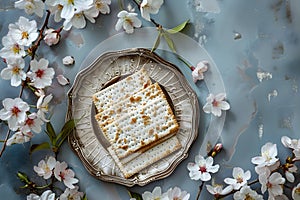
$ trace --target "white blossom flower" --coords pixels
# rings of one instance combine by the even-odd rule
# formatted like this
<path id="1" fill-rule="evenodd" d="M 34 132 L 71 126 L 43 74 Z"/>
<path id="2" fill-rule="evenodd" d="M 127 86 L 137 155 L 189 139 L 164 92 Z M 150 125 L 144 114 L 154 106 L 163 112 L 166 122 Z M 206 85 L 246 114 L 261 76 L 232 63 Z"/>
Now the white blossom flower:
<path id="1" fill-rule="evenodd" d="M 41 196 L 39 196 L 36 194 L 32 193 L 27 196 L 27 200 L 55 200 L 55 192 L 54 194 L 51 190 L 47 190 L 43 192 Z"/>
<path id="2" fill-rule="evenodd" d="M 54 21 L 56 22 L 60 22 L 62 20 L 61 16 L 61 12 L 63 8 L 63 7 L 60 3 L 59 5 L 59 0 L 46 0 L 45 3 L 48 7 L 51 13 L 54 14 Z"/>
<path id="3" fill-rule="evenodd" d="M 213 158 L 211 157 L 210 156 L 205 159 L 203 156 L 199 155 L 198 154 L 195 158 L 195 163 L 188 163 L 187 167 L 190 172 L 189 171 L 189 175 L 192 180 L 196 180 L 207 181 L 211 179 L 211 177 L 210 173 L 216 173 L 219 169 L 219 165 L 213 165 Z"/>
<path id="4" fill-rule="evenodd" d="M 60 33 L 57 31 L 51 28 L 50 28 L 46 30 L 45 33 L 44 40 L 47 45 L 50 46 L 54 45 L 58 43 L 60 39 Z"/>
<path id="5" fill-rule="evenodd" d="M 296 165 L 292 164 L 289 164 L 287 168 L 288 169 L 284 169 L 286 179 L 290 182 L 293 183 L 295 181 L 295 177 L 294 177 L 293 173 L 296 173 L 298 169 Z"/>
<path id="6" fill-rule="evenodd" d="M 196 67 L 192 72 L 192 73 L 193 80 L 196 84 L 197 80 L 203 80 L 204 78 L 204 71 L 205 73 L 208 69 L 208 67 L 209 63 L 206 61 L 202 61 L 198 63 Z"/>
<path id="7" fill-rule="evenodd" d="M 52 100 L 53 96 L 54 95 L 50 94 L 46 96 L 44 95 L 40 96 L 37 102 L 37 107 L 38 111 L 37 113 L 38 117 L 39 117 L 45 122 L 46 122 L 50 121 L 45 118 L 45 114 L 49 111 L 49 102 Z"/>
<path id="8" fill-rule="evenodd" d="M 300 183 L 295 187 L 293 188 L 292 192 L 292 196 L 293 200 L 300 200 Z"/>
<path id="9" fill-rule="evenodd" d="M 37 24 L 35 20 L 30 21 L 26 18 L 21 16 L 18 21 L 14 24 L 9 24 L 9 30 L 8 34 L 20 45 L 29 46 L 33 43 L 32 42 L 36 40 L 39 34 L 37 31 Z"/>
<path id="10" fill-rule="evenodd" d="M 99 15 L 99 11 L 95 9 L 92 9 L 93 7 L 92 8 L 84 11 L 83 12 L 84 17 L 90 21 L 91 23 L 95 23 L 96 22 L 95 18 Z"/>
<path id="11" fill-rule="evenodd" d="M 227 186 L 223 189 L 223 186 L 221 185 L 217 185 L 213 186 L 209 185 L 206 185 L 206 187 L 209 193 L 213 194 L 217 199 L 220 195 L 225 195 L 231 192 L 233 189 L 231 185 Z"/>
<path id="12" fill-rule="evenodd" d="M 206 102 L 207 101 L 203 108 L 203 111 L 206 113 L 211 113 L 216 116 L 220 117 L 222 113 L 222 110 L 229 110 L 230 108 L 230 107 L 229 103 L 224 100 L 226 98 L 226 94 L 224 93 L 220 93 L 216 95 L 216 96 L 212 94 L 208 94 L 210 95 L 206 98 Z"/>
<path id="13" fill-rule="evenodd" d="M 52 176 L 54 167 L 55 167 L 56 163 L 56 159 L 52 156 L 51 156 L 45 161 L 46 160 L 41 160 L 38 164 L 38 166 L 34 166 L 34 170 L 38 175 L 43 177 L 44 179 L 48 179 Z"/>
<path id="14" fill-rule="evenodd" d="M 15 133 L 7 140 L 6 146 L 11 146 L 13 144 L 20 144 L 30 141 L 30 140 L 33 136 L 31 132 L 25 133 L 23 133 L 19 131 Z"/>
<path id="15" fill-rule="evenodd" d="M 75 12 L 74 16 L 72 18 L 68 19 L 65 20 L 63 26 L 64 24 L 64 30 L 70 30 L 72 27 L 73 26 L 78 29 L 82 29 L 83 28 L 86 26 L 86 22 L 85 17 L 90 21 L 93 23 L 95 23 L 95 19 L 93 19 L 97 16 L 97 12 L 90 10 L 92 11 L 83 11 Z"/>
<path id="16" fill-rule="evenodd" d="M 262 193 L 265 193 L 267 189 L 268 191 L 269 196 L 268 200 L 273 200 L 275 196 L 278 196 L 283 194 L 283 190 L 282 186 L 285 182 L 285 180 L 280 173 L 276 172 L 274 172 L 274 173 L 270 175 L 269 173 L 264 174 L 260 176 L 259 177 L 259 181 L 261 184 L 261 189 Z"/>
<path id="17" fill-rule="evenodd" d="M 257 200 L 263 200 L 263 196 L 259 194 L 255 191 L 250 188 L 251 187 L 246 185 L 242 187 L 239 191 L 235 192 L 233 196 L 234 200 L 248 200 L 246 199 L 252 200 L 250 199 Z"/>
<path id="18" fill-rule="evenodd" d="M 0 56 L 5 59 L 12 58 L 21 58 L 26 55 L 24 48 L 24 46 L 19 44 L 15 41 L 13 39 L 11 36 L 4 36 L 2 39 L 2 43 L 4 47 L 0 50 Z"/>
<path id="19" fill-rule="evenodd" d="M 283 136 L 281 139 L 282 144 L 286 147 L 289 148 L 294 149 L 292 150 L 299 148 L 300 148 L 300 138 L 299 140 L 295 139 L 292 139 L 286 136 Z"/>
<path id="20" fill-rule="evenodd" d="M 2 120 L 6 120 L 8 121 L 8 125 L 10 130 L 15 131 L 18 129 L 20 123 L 24 122 L 26 118 L 26 113 L 29 109 L 29 105 L 20 98 L 10 99 L 12 98 L 7 98 L 2 101 L 4 108 L 0 110 L 0 119 Z"/>
<path id="21" fill-rule="evenodd" d="M 40 127 L 43 125 L 43 121 L 38 117 L 37 113 L 32 113 L 28 115 L 27 116 L 25 120 L 25 121 L 20 124 L 20 131 L 23 133 L 27 133 L 33 131 L 36 133 L 40 133 L 42 128 Z"/>
<path id="22" fill-rule="evenodd" d="M 43 58 L 42 58 L 38 61 L 35 59 L 30 62 L 31 70 L 31 71 L 27 73 L 28 77 L 31 78 L 32 84 L 34 87 L 39 88 L 37 89 L 43 88 L 52 84 L 52 80 L 55 73 L 53 68 L 48 67 L 49 61 Z"/>
<path id="23" fill-rule="evenodd" d="M 67 169 L 67 163 L 63 162 L 57 162 L 54 169 L 54 175 L 58 181 L 63 181 L 63 182 L 68 188 L 73 189 L 76 187 L 72 184 L 74 184 L 78 183 L 78 179 L 74 178 L 75 174 L 72 169 Z"/>
<path id="24" fill-rule="evenodd" d="M 134 28 L 138 28 L 141 27 L 142 23 L 137 17 L 137 14 L 135 13 L 128 13 L 127 11 L 123 10 L 119 12 L 117 16 L 119 18 L 115 26 L 115 29 L 118 31 L 123 27 L 126 33 L 130 34 L 134 32 Z"/>
<path id="25" fill-rule="evenodd" d="M 74 64 L 75 60 L 73 56 L 67 56 L 63 58 L 62 61 L 64 65 L 70 65 Z"/>
<path id="26" fill-rule="evenodd" d="M 11 81 L 11 85 L 16 87 L 20 85 L 21 85 L 22 81 L 26 79 L 26 74 L 23 70 L 25 63 L 23 59 L 21 58 L 8 58 L 7 60 L 6 58 L 7 67 L 5 68 L 1 71 L 1 77 L 6 80 L 10 80 Z"/>
<path id="27" fill-rule="evenodd" d="M 43 1 L 39 0 L 19 0 L 14 3 L 15 8 L 24 9 L 26 13 L 30 15 L 34 13 L 38 16 L 41 17 L 43 16 L 43 13 L 45 5 L 44 5 Z"/>
<path id="28" fill-rule="evenodd" d="M 251 162 L 259 166 L 270 166 L 274 164 L 278 161 L 278 158 L 276 158 L 277 154 L 277 148 L 276 144 L 273 144 L 269 142 L 262 146 L 261 151 L 261 156 L 258 156 L 251 159 Z"/>
<path id="29" fill-rule="evenodd" d="M 59 200 L 81 200 L 83 198 L 84 194 L 85 193 L 81 192 L 78 191 L 79 187 L 77 186 L 76 185 L 74 189 L 66 188 L 63 194 L 61 194 Z"/>
<path id="30" fill-rule="evenodd" d="M 141 14 L 142 17 L 147 20 L 150 21 L 150 14 L 156 14 L 158 13 L 160 8 L 163 3 L 163 0 L 143 0 L 140 6 Z"/>
<path id="31" fill-rule="evenodd" d="M 294 150 L 293 151 L 293 152 L 295 156 L 294 160 L 300 159 L 300 139 L 296 140 L 298 139 L 292 139 L 286 136 L 283 136 L 281 139 L 282 144 L 286 147 Z"/>
<path id="32" fill-rule="evenodd" d="M 105 14 L 109 14 L 110 13 L 110 9 L 109 5 L 111 4 L 111 0 L 94 0 L 93 2 L 93 6 L 87 11 L 92 10 L 96 10 L 97 14 L 98 12 L 97 17 L 99 13 Z"/>
<path id="33" fill-rule="evenodd" d="M 242 168 L 238 167 L 234 167 L 233 170 L 233 178 L 225 178 L 224 181 L 227 184 L 232 185 L 233 189 L 237 190 L 241 188 L 243 186 L 247 184 L 247 182 L 251 177 L 251 172 L 249 170 L 245 172 L 244 171 Z"/>
<path id="34" fill-rule="evenodd" d="M 162 194 L 161 187 L 158 186 L 154 188 L 152 192 L 147 191 L 142 194 L 142 199 L 145 200 L 162 200 L 167 197 L 167 194 L 166 193 Z"/>
<path id="35" fill-rule="evenodd" d="M 170 188 L 167 192 L 167 195 L 169 200 L 188 200 L 190 198 L 190 194 L 185 191 L 181 191 L 181 189 L 177 187 L 172 188 L 174 189 Z"/>
<path id="36" fill-rule="evenodd" d="M 59 0 L 58 3 L 63 6 L 61 13 L 61 17 L 65 19 L 71 19 L 75 14 L 75 12 L 78 12 L 89 9 L 92 6 L 93 0 Z"/>

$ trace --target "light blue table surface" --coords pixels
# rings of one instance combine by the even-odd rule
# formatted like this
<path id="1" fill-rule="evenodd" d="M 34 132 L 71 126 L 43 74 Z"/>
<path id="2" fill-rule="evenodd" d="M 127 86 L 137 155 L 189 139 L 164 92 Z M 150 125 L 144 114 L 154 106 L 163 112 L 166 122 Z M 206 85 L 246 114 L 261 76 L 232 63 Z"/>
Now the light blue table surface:
<path id="1" fill-rule="evenodd" d="M 238 166 L 252 172 L 252 180 L 256 176 L 251 158 L 260 154 L 260 147 L 267 142 L 277 143 L 279 158 L 284 159 L 288 152 L 280 143 L 280 139 L 284 134 L 292 138 L 300 138 L 300 95 L 299 90 L 300 80 L 300 2 L 296 0 L 273 0 L 269 1 L 251 0 L 218 0 L 214 1 L 202 0 L 172 1 L 165 0 L 159 14 L 152 16 L 157 22 L 168 28 L 174 27 L 188 18 L 191 22 L 183 32 L 187 38 L 180 41 L 174 40 L 175 45 L 182 44 L 178 49 L 194 66 L 204 55 L 197 55 L 185 45 L 185 41 L 196 43 L 201 49 L 205 49 L 207 53 L 216 65 L 222 81 L 216 90 L 224 88 L 231 108 L 226 114 L 225 124 L 218 139 L 224 146 L 224 151 L 216 157 L 215 162 L 220 164 L 220 170 L 214 177 L 216 183 L 223 183 L 223 178 L 231 176 L 232 168 Z M 115 37 L 119 39 L 127 36 L 115 30 L 116 16 L 119 11 L 118 1 L 112 0 L 111 13 L 97 18 L 95 25 L 88 22 L 86 28 L 79 30 L 74 28 L 67 32 L 62 32 L 62 38 L 59 44 L 50 48 L 46 46 L 40 48 L 39 55 L 47 58 L 58 73 L 63 74 L 73 82 L 75 77 L 79 70 L 85 67 L 81 63 L 90 63 L 97 55 L 97 48 L 105 51 L 106 47 L 100 46 L 108 39 Z M 29 156 L 29 143 L 22 145 L 14 145 L 6 149 L 0 160 L 0 199 L 26 199 L 20 188 L 21 184 L 16 177 L 16 171 L 23 171 L 34 177 L 33 166 L 48 153 L 45 151 Z M 75 172 L 76 176 L 79 180 L 80 190 L 86 193 L 89 200 L 105 199 L 120 200 L 129 199 L 126 187 L 112 183 L 103 182 L 91 176 L 86 170 L 79 159 L 73 152 L 66 141 L 57 158 L 66 161 Z M 208 125 L 213 118 L 201 111 L 199 129 L 199 136 L 190 148 L 189 155 L 175 170 L 169 177 L 151 183 L 143 187 L 135 186 L 130 189 L 136 192 L 152 191 L 155 186 L 161 186 L 164 192 L 171 187 L 177 186 L 191 194 L 191 199 L 195 199 L 201 182 L 191 180 L 188 175 L 187 163 L 192 162 L 201 149 Z M 167 49 L 166 44 L 161 45 L 157 53 L 171 62 L 177 64 L 199 97 L 200 105 L 204 105 L 208 90 L 205 82 L 193 83 L 190 70 L 173 56 Z M 0 38 L 7 34 L 9 23 L 15 23 L 21 15 L 29 17 L 24 11 L 13 8 L 13 1 L 2 1 L 0 3 Z M 57 130 L 63 125 L 67 109 L 66 94 L 71 85 L 62 87 L 57 84 L 51 91 L 55 93 L 54 125 Z M 142 38 L 144 32 L 155 33 L 154 28 L 138 30 L 119 46 L 111 46 L 107 49 L 119 49 L 132 47 L 151 47 L 156 37 Z M 18 94 L 19 90 L 10 86 L 9 81 L 0 79 L 0 101 L 8 97 L 15 98 Z M 75 64 L 69 67 L 63 66 L 61 59 L 69 54 L 75 58 Z M 33 138 L 32 143 L 36 143 L 47 140 L 46 134 L 42 133 Z M 260 80 L 258 74 L 262 72 L 269 73 L 272 77 Z M 0 125 L 0 139 L 5 137 L 6 129 L 5 125 Z M 213 199 L 204 189 L 199 199 Z M 143 21 L 143 27 L 154 27 L 151 23 Z M 203 8 L 197 10 L 194 5 L 199 1 Z M 5 67 L 4 63 L 0 62 L 0 69 Z M 35 18 L 40 24 L 43 19 Z M 227 198 L 232 200 L 232 195 Z"/>

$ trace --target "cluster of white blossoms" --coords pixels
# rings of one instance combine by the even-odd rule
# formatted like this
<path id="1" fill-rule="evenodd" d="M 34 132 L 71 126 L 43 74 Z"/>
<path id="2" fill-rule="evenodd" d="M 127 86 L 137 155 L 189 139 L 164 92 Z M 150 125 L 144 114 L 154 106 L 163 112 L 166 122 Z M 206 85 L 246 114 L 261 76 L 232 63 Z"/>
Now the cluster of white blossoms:
<path id="1" fill-rule="evenodd" d="M 245 171 L 239 167 L 234 167 L 232 173 L 232 178 L 225 178 L 224 181 L 228 186 L 224 186 L 220 184 L 206 185 L 207 191 L 213 195 L 218 199 L 228 195 L 233 194 L 233 199 L 238 200 L 246 200 L 248 199 L 263 200 L 263 194 L 268 190 L 268 200 L 283 199 L 289 199 L 283 192 L 283 184 L 287 181 L 294 185 L 291 196 L 293 200 L 300 200 L 300 183 L 295 183 L 295 174 L 299 171 L 295 163 L 300 160 L 299 152 L 300 148 L 300 139 L 291 139 L 285 135 L 281 139 L 283 145 L 292 150 L 293 155 L 286 160 L 287 163 L 281 164 L 279 158 L 277 158 L 277 145 L 269 142 L 262 146 L 261 151 L 261 155 L 253 157 L 250 161 L 257 166 L 255 166 L 255 171 L 258 175 L 258 181 L 261 185 L 261 194 L 258 194 L 256 190 L 251 189 L 251 185 L 257 181 L 249 182 L 251 175 L 251 171 Z M 187 168 L 189 171 L 189 175 L 192 180 L 200 180 L 203 182 L 211 181 L 211 173 L 216 173 L 219 169 L 219 165 L 213 165 L 213 159 L 210 155 L 206 158 L 200 155 L 195 157 L 195 163 L 188 163 Z M 283 172 L 284 176 L 280 173 Z"/>
<path id="2" fill-rule="evenodd" d="M 51 100 L 53 96 L 50 94 L 46 97 L 43 93 L 39 98 L 36 106 L 37 108 L 36 112 L 30 111 L 30 108 L 28 104 L 20 98 L 10 99 L 12 98 L 5 98 L 2 102 L 4 108 L 0 110 L 0 119 L 7 122 L 10 130 L 15 132 L 8 140 L 6 144 L 8 146 L 12 144 L 28 142 L 33 137 L 33 133 L 41 133 L 41 127 L 44 123 L 48 121 L 45 117 L 45 113 L 49 112 L 48 108 L 48 104 Z"/>
<path id="3" fill-rule="evenodd" d="M 142 21 L 138 18 L 138 14 L 134 12 L 129 12 L 125 10 L 121 10 L 117 15 L 118 19 L 117 24 L 116 22 L 115 28 L 117 31 L 121 30 L 123 26 L 123 30 L 124 29 L 126 33 L 130 34 L 134 32 L 134 28 L 138 28 L 142 26 Z M 143 0 L 141 4 L 140 5 L 140 10 L 142 18 L 146 19 L 147 21 L 151 21 L 150 14 L 156 14 L 160 11 L 159 10 L 163 3 L 163 0 Z"/>
<path id="4" fill-rule="evenodd" d="M 34 171 L 40 176 L 47 180 L 53 177 L 54 176 L 58 181 L 63 182 L 66 187 L 65 192 L 61 194 L 59 198 L 55 198 L 55 193 L 54 193 L 50 190 L 46 190 L 41 196 L 32 193 L 27 196 L 27 200 L 37 200 L 35 199 L 50 200 L 55 199 L 57 200 L 82 199 L 84 195 L 84 193 L 78 191 L 79 187 L 78 186 L 74 186 L 74 184 L 78 183 L 78 179 L 75 178 L 75 174 L 73 170 L 69 169 L 66 163 L 57 161 L 54 157 L 50 156 L 45 160 L 41 160 L 38 164 L 38 166 L 34 166 Z"/>
<path id="5" fill-rule="evenodd" d="M 40 0 L 20 0 L 15 3 L 15 7 L 20 9 L 24 9 L 27 14 L 35 14 L 40 17 L 43 17 L 45 7 L 50 10 L 50 12 L 54 14 L 54 19 L 57 23 L 64 19 L 63 26 L 64 30 L 70 30 L 73 25 L 76 28 L 84 28 L 86 25 L 86 19 L 90 21 L 91 23 L 95 23 L 95 18 L 98 17 L 99 13 L 105 14 L 109 14 L 110 10 L 109 5 L 111 4 L 111 0 L 48 0 L 44 1 Z"/>
<path id="6" fill-rule="evenodd" d="M 190 194 L 185 191 L 183 191 L 179 188 L 177 187 L 171 188 L 166 192 L 162 193 L 161 187 L 158 186 L 154 188 L 152 192 L 147 191 L 142 194 L 142 199 L 145 200 L 187 200 L 190 198 Z M 136 198 L 130 198 L 130 200 L 136 200 Z"/>
<path id="7" fill-rule="evenodd" d="M 35 14 L 42 18 L 44 12 L 43 12 L 46 6 L 54 15 L 54 19 L 57 23 L 63 20 L 63 30 L 69 30 L 73 27 L 80 29 L 86 27 L 86 19 L 90 21 L 91 23 L 95 23 L 95 18 L 97 18 L 99 14 L 110 14 L 110 8 L 111 0 L 48 0 L 44 1 L 40 0 L 20 0 L 15 3 L 15 7 L 20 9 L 24 9 L 27 14 Z M 141 20 L 137 17 L 138 15 L 137 13 L 123 10 L 117 14 L 118 19 L 115 28 L 118 31 L 123 28 L 127 33 L 133 33 L 135 28 L 139 28 L 142 24 Z M 140 5 L 140 10 L 142 18 L 148 21 L 151 21 L 150 14 L 157 14 L 160 8 L 163 3 L 163 0 L 143 0 Z M 50 34 L 55 35 L 56 33 L 54 29 L 50 29 L 47 33 L 51 39 L 45 38 L 46 41 L 52 41 L 55 37 Z"/>

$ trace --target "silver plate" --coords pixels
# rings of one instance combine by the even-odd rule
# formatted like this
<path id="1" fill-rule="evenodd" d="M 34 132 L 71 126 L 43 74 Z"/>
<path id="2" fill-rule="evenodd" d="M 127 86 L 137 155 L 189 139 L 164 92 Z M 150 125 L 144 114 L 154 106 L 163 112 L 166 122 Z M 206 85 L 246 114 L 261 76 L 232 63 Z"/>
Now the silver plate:
<path id="1" fill-rule="evenodd" d="M 89 173 L 101 180 L 121 184 L 127 186 L 139 185 L 143 186 L 155 180 L 164 178 L 171 174 L 179 163 L 186 158 L 189 149 L 192 143 L 196 138 L 198 133 L 199 115 L 200 117 L 198 100 L 196 95 L 189 85 L 187 81 L 177 67 L 161 58 L 157 55 L 146 49 L 139 48 L 106 53 L 97 58 L 91 65 L 78 73 L 76 77 L 73 85 L 68 94 L 69 100 L 67 119 L 76 118 L 74 119 L 82 118 L 68 139 L 70 146 L 79 157 Z M 94 107 L 92 101 L 92 95 L 100 90 L 117 77 L 126 76 L 135 72 L 143 67 L 146 69 L 152 79 L 163 87 L 170 97 L 175 113 L 174 113 L 180 125 L 180 129 L 177 135 L 182 147 L 179 151 L 157 162 L 135 175 L 128 179 L 124 178 L 107 150 L 97 126 L 94 122 Z"/>

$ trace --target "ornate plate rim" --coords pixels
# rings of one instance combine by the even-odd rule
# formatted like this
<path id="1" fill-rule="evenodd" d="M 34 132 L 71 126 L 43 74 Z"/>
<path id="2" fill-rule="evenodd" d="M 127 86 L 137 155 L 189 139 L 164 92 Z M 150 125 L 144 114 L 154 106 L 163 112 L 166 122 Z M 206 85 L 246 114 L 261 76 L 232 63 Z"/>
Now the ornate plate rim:
<path id="1" fill-rule="evenodd" d="M 178 156 L 170 166 L 161 173 L 155 174 L 142 181 L 135 178 L 127 179 L 120 177 L 106 174 L 95 169 L 89 161 L 87 161 L 81 150 L 82 150 L 78 140 L 75 135 L 77 134 L 75 129 L 68 137 L 68 142 L 70 146 L 73 151 L 80 159 L 84 166 L 91 175 L 103 181 L 112 182 L 131 187 L 135 185 L 143 186 L 155 180 L 162 179 L 170 175 L 183 160 L 188 156 L 188 152 L 192 144 L 197 137 L 198 133 L 198 127 L 200 119 L 200 112 L 198 98 L 196 94 L 193 90 L 184 76 L 178 67 L 171 63 L 165 60 L 155 53 L 148 49 L 140 48 L 132 48 L 128 49 L 106 52 L 98 56 L 90 65 L 78 72 L 75 78 L 72 86 L 68 92 L 68 110 L 66 116 L 66 120 L 72 119 L 72 103 L 73 89 L 77 86 L 81 76 L 93 69 L 100 60 L 108 56 L 116 54 L 125 55 L 138 54 L 142 55 L 146 55 L 157 61 L 161 64 L 177 72 L 176 75 L 181 77 L 181 82 L 194 98 L 192 99 L 196 117 L 193 121 L 193 128 L 190 137 L 180 156 Z"/>

